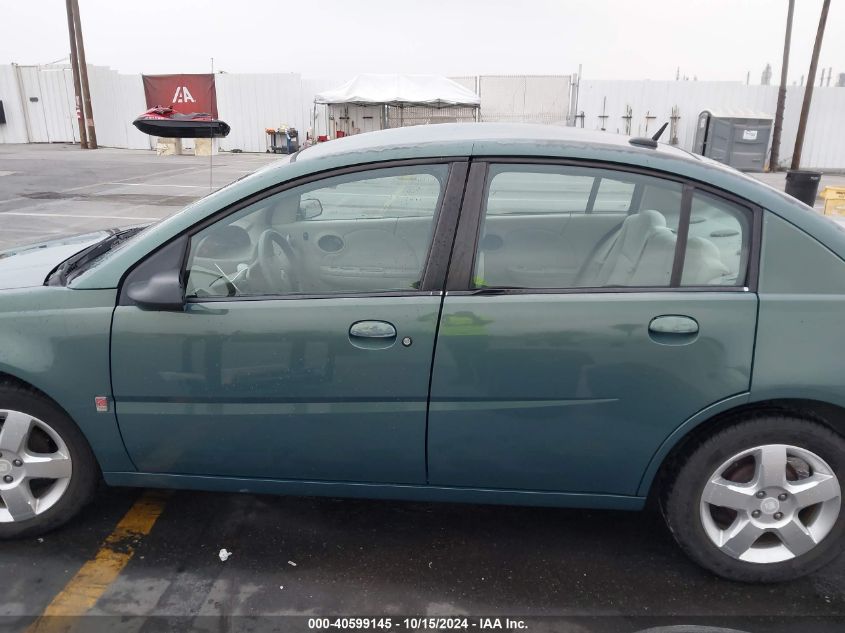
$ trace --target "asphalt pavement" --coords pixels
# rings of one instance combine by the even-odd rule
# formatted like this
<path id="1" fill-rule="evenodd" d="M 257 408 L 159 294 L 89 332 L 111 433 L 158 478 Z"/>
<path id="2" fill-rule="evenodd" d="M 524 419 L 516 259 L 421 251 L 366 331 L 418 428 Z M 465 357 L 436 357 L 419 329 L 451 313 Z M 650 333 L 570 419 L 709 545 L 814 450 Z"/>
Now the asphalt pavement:
<path id="1" fill-rule="evenodd" d="M 147 223 L 167 216 L 216 189 L 273 161 L 288 160 L 287 156 L 271 154 L 219 154 L 213 157 L 175 156 L 158 156 L 150 151 L 101 148 L 95 151 L 82 151 L 76 145 L 53 144 L 0 145 L 0 249 L 74 233 Z"/>
<path id="2" fill-rule="evenodd" d="M 675 545 L 656 514 L 536 508 L 280 497 L 179 491 L 163 498 L 163 511 L 149 534 L 132 543 L 133 556 L 117 577 L 105 586 L 84 622 L 109 622 L 109 630 L 157 630 L 150 625 L 177 622 L 185 627 L 217 629 L 221 617 L 228 620 L 233 630 L 263 630 L 262 624 L 285 630 L 307 630 L 307 617 L 363 616 L 401 619 L 414 616 L 493 617 L 529 620 L 531 630 L 634 631 L 658 624 L 720 624 L 746 631 L 834 631 L 845 625 L 845 560 L 801 581 L 773 586 L 738 584 L 720 580 L 689 562 Z M 0 567 L 4 581 L 0 590 L 0 626 L 26 628 L 51 607 L 84 566 L 98 558 L 102 544 L 142 491 L 103 488 L 91 506 L 69 525 L 42 538 L 0 543 Z M 222 549 L 231 554 L 224 562 L 219 555 Z"/>
<path id="3" fill-rule="evenodd" d="M 74 522 L 42 538 L 0 542 L 0 630 L 154 631 L 199 629 L 213 631 L 314 630 L 351 623 L 331 619 L 340 615 L 378 618 L 366 627 L 384 630 L 433 629 L 467 620 L 468 629 L 506 629 L 538 631 L 601 631 L 627 633 L 653 626 L 684 623 L 720 625 L 746 631 L 845 631 L 845 558 L 807 578 L 779 585 L 743 585 L 718 579 L 684 558 L 654 511 L 642 513 L 283 497 L 180 491 L 162 495 L 141 490 L 104 487 Z M 146 222 L 173 213 L 192 200 L 280 156 L 230 154 L 215 156 L 210 183 L 208 158 L 155 156 L 151 153 L 104 149 L 88 153 L 71 146 L 0 146 L 0 248 L 74 232 Z M 454 622 L 404 619 L 422 616 L 454 617 Z M 140 523 L 147 527 L 122 534 L 121 526 Z"/>

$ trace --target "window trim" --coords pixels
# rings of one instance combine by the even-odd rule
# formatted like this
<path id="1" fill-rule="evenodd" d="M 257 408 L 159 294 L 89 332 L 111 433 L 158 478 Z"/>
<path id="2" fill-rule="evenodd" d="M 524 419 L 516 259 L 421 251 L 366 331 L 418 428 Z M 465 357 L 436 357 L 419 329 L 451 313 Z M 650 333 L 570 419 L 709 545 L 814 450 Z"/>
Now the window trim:
<path id="1" fill-rule="evenodd" d="M 593 214 L 595 202 L 603 179 L 602 176 L 594 176 L 585 211 L 585 214 Z M 630 207 L 630 200 L 629 205 Z"/>
<path id="2" fill-rule="evenodd" d="M 759 273 L 759 263 L 762 238 L 762 220 L 763 208 L 732 193 L 709 184 L 674 173 L 631 165 L 600 161 L 541 157 L 485 156 L 472 160 L 455 240 L 455 247 L 451 256 L 452 261 L 445 287 L 448 294 L 457 296 L 470 295 L 599 294 L 698 292 L 722 293 L 729 292 L 757 292 Z M 682 189 L 681 214 L 679 218 L 678 239 L 669 286 L 637 286 L 557 288 L 472 288 L 472 282 L 482 221 L 489 166 L 503 164 L 572 167 L 603 169 L 657 178 L 681 184 Z M 746 209 L 751 216 L 745 283 L 731 286 L 680 286 L 685 249 L 679 257 L 678 246 L 682 231 L 685 247 L 693 196 L 698 190 Z M 631 203 L 632 207 L 637 193 L 635 189 Z M 680 270 L 675 278 L 680 259 Z"/>
<path id="3" fill-rule="evenodd" d="M 183 240 L 185 249 L 179 274 L 181 283 L 185 285 L 190 243 L 193 236 L 213 224 L 254 204 L 279 193 L 304 185 L 338 176 L 382 169 L 435 165 L 448 165 L 445 185 L 433 217 L 433 232 L 422 270 L 420 288 L 369 292 L 309 293 L 270 295 L 255 295 L 228 297 L 185 297 L 186 304 L 240 301 L 350 298 L 363 297 L 424 296 L 443 294 L 447 265 L 431 265 L 434 255 L 447 261 L 451 251 L 465 186 L 469 162 L 469 156 L 450 156 L 362 163 L 314 172 L 283 182 L 253 193 L 222 208 L 174 236 L 133 264 L 124 274 L 119 284 L 119 305 L 124 305 L 125 289 L 134 272 L 143 264 L 155 258 L 165 249 L 176 242 Z M 128 306 L 134 303 L 126 299 Z"/>
<path id="4" fill-rule="evenodd" d="M 694 189 L 690 184 L 686 183 L 682 187 L 681 206 L 676 239 L 675 250 L 673 258 L 673 265 L 670 276 L 669 287 L 680 287 L 685 263 L 691 213 L 692 201 L 694 193 Z"/>

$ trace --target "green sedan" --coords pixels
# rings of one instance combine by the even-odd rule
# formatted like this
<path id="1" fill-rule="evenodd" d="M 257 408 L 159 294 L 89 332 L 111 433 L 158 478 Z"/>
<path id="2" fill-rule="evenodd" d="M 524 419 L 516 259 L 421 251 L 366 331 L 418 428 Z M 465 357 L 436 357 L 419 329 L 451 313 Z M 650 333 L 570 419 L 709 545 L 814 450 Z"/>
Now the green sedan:
<path id="1" fill-rule="evenodd" d="M 548 126 L 446 123 L 364 134 L 314 146 L 217 191 L 156 225 L 82 236 L 6 251 L 0 262 L 0 538 L 31 536 L 59 526 L 83 508 L 101 478 L 112 485 L 250 492 L 640 510 L 653 500 L 682 549 L 699 564 L 724 577 L 744 581 L 783 581 L 814 571 L 835 558 L 844 546 L 841 483 L 845 477 L 845 232 L 801 203 L 720 164 L 648 140 Z"/>

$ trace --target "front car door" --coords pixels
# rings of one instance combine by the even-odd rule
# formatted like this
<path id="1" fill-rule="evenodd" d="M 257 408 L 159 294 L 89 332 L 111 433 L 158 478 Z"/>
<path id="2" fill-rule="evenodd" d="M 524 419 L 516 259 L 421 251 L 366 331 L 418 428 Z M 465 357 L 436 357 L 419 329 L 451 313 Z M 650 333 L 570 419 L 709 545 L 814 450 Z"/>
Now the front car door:
<path id="1" fill-rule="evenodd" d="M 434 364 L 429 421 L 429 482 L 438 485 L 599 494 L 634 495 L 648 462 L 665 437 L 689 417 L 713 403 L 748 390 L 756 324 L 755 263 L 759 210 L 675 179 L 608 166 L 506 161 L 472 164 L 444 302 Z"/>
<path id="2" fill-rule="evenodd" d="M 431 363 L 445 271 L 466 174 L 466 162 L 355 168 L 290 185 L 245 201 L 190 231 L 183 273 L 188 305 L 181 311 L 154 311 L 121 302 L 114 314 L 112 346 L 113 390 L 118 421 L 128 450 L 138 469 L 145 472 L 351 482 L 424 483 L 426 410 Z"/>

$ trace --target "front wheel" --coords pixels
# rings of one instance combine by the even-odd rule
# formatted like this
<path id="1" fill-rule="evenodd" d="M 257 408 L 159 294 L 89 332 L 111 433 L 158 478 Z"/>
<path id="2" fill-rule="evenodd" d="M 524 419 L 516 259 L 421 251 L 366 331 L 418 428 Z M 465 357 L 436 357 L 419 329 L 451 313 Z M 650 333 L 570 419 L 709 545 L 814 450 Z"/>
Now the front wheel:
<path id="1" fill-rule="evenodd" d="M 84 437 L 71 419 L 53 403 L 35 392 L 17 385 L 0 382 L 0 539 L 38 535 L 63 524 L 79 511 L 93 496 L 99 473 L 94 457 Z"/>
<path id="2" fill-rule="evenodd" d="M 842 551 L 845 526 L 840 483 L 845 480 L 845 439 L 827 427 L 812 421 L 786 415 L 766 415 L 742 421 L 715 434 L 694 448 L 678 471 L 664 498 L 664 515 L 668 526 L 682 549 L 699 564 L 725 578 L 748 582 L 775 582 L 789 580 L 817 570 L 837 557 Z"/>

